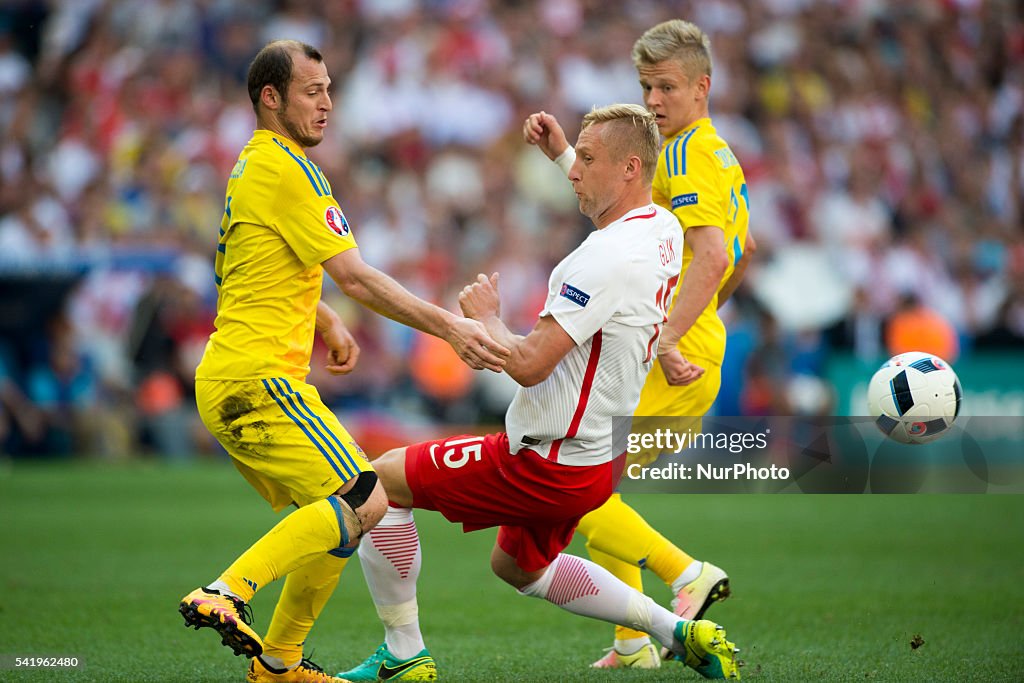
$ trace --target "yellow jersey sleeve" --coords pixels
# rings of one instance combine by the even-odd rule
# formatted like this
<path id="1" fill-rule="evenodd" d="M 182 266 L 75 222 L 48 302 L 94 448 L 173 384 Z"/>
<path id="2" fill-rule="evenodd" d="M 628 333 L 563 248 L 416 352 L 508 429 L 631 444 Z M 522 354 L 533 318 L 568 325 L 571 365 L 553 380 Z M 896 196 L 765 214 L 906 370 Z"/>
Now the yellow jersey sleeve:
<path id="1" fill-rule="evenodd" d="M 342 252 L 357 246 L 356 242 L 346 218 L 332 196 L 308 201 L 279 216 L 273 226 L 281 237 L 295 253 L 298 260 L 306 267 L 313 267 Z"/>
<path id="2" fill-rule="evenodd" d="M 279 196 L 274 205 L 275 214 L 269 223 L 294 252 L 299 261 L 306 267 L 312 267 L 343 251 L 357 246 L 349 224 L 333 195 L 329 185 L 319 168 L 309 160 L 301 158 L 292 151 L 284 149 L 297 167 L 281 181 Z"/>
<path id="3" fill-rule="evenodd" d="M 726 215 L 729 190 L 724 171 L 707 145 L 707 140 L 703 135 L 692 141 L 696 128 L 689 136 L 678 139 L 666 152 L 667 185 L 670 199 L 669 208 L 677 218 L 684 231 L 691 227 L 708 225 L 723 228 L 727 223 Z"/>

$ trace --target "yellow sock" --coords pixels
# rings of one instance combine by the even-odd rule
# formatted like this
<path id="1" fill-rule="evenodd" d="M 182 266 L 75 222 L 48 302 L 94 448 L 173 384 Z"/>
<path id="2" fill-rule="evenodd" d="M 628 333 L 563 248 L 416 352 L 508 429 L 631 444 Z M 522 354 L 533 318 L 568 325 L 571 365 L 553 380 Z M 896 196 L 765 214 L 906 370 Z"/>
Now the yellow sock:
<path id="1" fill-rule="evenodd" d="M 264 654 L 279 659 L 288 667 L 301 661 L 303 644 L 327 601 L 333 593 L 348 559 L 336 557 L 326 553 L 288 574 L 264 640 Z"/>
<path id="2" fill-rule="evenodd" d="M 343 523 L 329 499 L 325 499 L 293 511 L 241 555 L 219 578 L 237 595 L 245 602 L 249 602 L 257 590 L 340 545 L 341 534 L 339 525 Z"/>
<path id="3" fill-rule="evenodd" d="M 615 493 L 599 508 L 584 517 L 577 530 L 588 538 L 588 546 L 630 564 L 649 569 L 669 585 L 695 560 L 669 541 L 652 527 L 632 508 L 622 501 L 620 494 Z"/>
<path id="4" fill-rule="evenodd" d="M 671 587 L 676 579 L 695 561 L 693 557 L 666 539 L 657 532 L 651 529 L 657 540 L 648 551 L 645 566 Z"/>

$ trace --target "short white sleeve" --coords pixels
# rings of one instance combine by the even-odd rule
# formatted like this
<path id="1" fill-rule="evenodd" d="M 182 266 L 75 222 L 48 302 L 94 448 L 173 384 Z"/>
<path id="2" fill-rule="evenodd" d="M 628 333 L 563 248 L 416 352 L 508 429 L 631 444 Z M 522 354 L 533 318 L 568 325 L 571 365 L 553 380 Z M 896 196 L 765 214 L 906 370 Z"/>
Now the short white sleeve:
<path id="1" fill-rule="evenodd" d="M 546 305 L 540 316 L 551 315 L 578 345 L 585 343 L 617 313 L 621 304 L 626 265 L 621 257 L 601 244 L 585 242 L 556 268 L 549 284 L 550 288 Z"/>

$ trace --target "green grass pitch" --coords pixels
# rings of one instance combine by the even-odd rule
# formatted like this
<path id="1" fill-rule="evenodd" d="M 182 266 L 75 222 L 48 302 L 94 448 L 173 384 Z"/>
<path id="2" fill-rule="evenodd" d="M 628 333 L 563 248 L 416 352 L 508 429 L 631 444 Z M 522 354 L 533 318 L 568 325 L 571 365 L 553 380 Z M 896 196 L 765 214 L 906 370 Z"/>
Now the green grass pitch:
<path id="1" fill-rule="evenodd" d="M 734 597 L 709 611 L 742 649 L 744 679 L 755 681 L 1018 681 L 1024 679 L 1024 496 L 853 496 L 765 495 L 707 496 L 637 495 L 626 498 L 660 530 L 699 556 L 721 564 L 732 576 Z M 1 681 L 242 681 L 246 660 L 233 657 L 212 631 L 184 629 L 176 605 L 181 596 L 217 573 L 278 519 L 229 465 L 174 468 L 152 465 L 108 466 L 16 465 L 0 472 L 0 656 L 74 655 L 84 663 L 78 670 L 0 670 Z M 488 573 L 488 554 L 494 530 L 465 534 L 436 514 L 417 512 L 425 553 L 420 588 L 421 623 L 443 681 L 699 681 L 696 673 L 674 664 L 653 672 L 587 670 L 611 639 L 611 626 L 571 615 L 541 601 L 521 597 Z M 330 673 L 358 662 L 380 643 L 383 636 L 356 561 L 352 561 L 306 646 Z M 266 629 L 278 590 L 271 585 L 253 600 L 258 629 Z M 649 593 L 665 604 L 671 596 L 655 577 L 647 577 Z M 578 538 L 569 551 L 584 552 Z M 910 647 L 917 635 L 924 645 Z"/>

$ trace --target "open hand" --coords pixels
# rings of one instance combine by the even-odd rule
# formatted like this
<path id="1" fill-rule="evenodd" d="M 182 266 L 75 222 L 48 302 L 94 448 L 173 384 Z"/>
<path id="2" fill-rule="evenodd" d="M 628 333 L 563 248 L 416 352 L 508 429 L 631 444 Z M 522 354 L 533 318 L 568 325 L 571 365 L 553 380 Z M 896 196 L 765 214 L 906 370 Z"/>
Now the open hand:
<path id="1" fill-rule="evenodd" d="M 491 337 L 482 323 L 466 317 L 454 319 L 447 340 L 463 361 L 473 369 L 487 369 L 500 373 L 510 355 L 510 350 L 501 345 Z"/>

